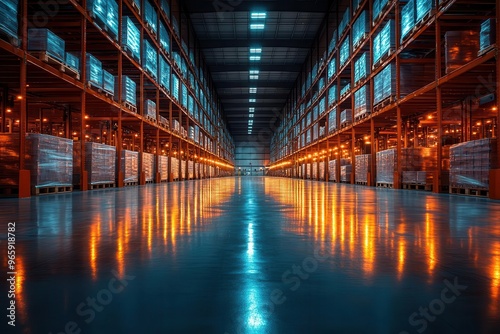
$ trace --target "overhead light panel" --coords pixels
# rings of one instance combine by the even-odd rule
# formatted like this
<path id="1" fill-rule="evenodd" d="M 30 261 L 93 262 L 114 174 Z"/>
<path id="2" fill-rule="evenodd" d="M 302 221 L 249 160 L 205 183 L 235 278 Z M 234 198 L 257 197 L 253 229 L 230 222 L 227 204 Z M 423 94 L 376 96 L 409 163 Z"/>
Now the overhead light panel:
<path id="1" fill-rule="evenodd" d="M 262 52 L 262 48 L 250 48 L 250 53 L 253 54 L 261 54 Z"/>
<path id="2" fill-rule="evenodd" d="M 259 78 L 259 76 L 257 75 L 250 75 L 250 80 L 258 80 Z"/>
<path id="3" fill-rule="evenodd" d="M 256 94 L 257 92 L 257 88 L 249 88 L 249 93 L 252 94 Z"/>
<path id="4" fill-rule="evenodd" d="M 267 13 L 263 12 L 255 12 L 251 13 L 251 18 L 254 19 L 266 19 L 267 15 Z"/>
<path id="5" fill-rule="evenodd" d="M 253 126 L 253 120 L 249 120 L 249 126 Z"/>
<path id="6" fill-rule="evenodd" d="M 256 103 L 256 99 L 249 99 L 249 103 Z"/>
<path id="7" fill-rule="evenodd" d="M 264 30 L 265 28 L 265 24 L 264 24 L 258 23 L 260 24 L 251 24 L 250 27 L 251 30 Z"/>
<path id="8" fill-rule="evenodd" d="M 258 70 L 250 70 L 249 73 L 250 71 L 250 75 L 257 75 L 261 72 Z"/>
<path id="9" fill-rule="evenodd" d="M 255 112 L 255 108 L 249 108 L 249 111 L 250 113 L 254 113 Z"/>
<path id="10" fill-rule="evenodd" d="M 252 114 L 249 114 L 250 119 L 251 118 L 254 118 L 254 114 L 250 113 Z"/>
<path id="11" fill-rule="evenodd" d="M 261 60 L 261 56 L 251 56 L 249 57 L 250 61 L 259 61 Z"/>

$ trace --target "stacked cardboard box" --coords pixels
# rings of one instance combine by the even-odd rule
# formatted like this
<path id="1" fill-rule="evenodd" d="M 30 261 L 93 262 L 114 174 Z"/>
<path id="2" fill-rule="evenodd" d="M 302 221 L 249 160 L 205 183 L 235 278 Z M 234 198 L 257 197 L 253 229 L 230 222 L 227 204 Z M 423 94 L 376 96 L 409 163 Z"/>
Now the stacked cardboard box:
<path id="1" fill-rule="evenodd" d="M 363 183 L 367 183 L 368 181 L 367 177 L 369 172 L 371 172 L 371 154 L 366 154 L 364 155 L 360 155 L 356 156 L 355 163 L 355 181 L 358 182 Z"/>
<path id="2" fill-rule="evenodd" d="M 124 16 L 122 19 L 122 40 L 123 46 L 125 46 L 136 60 L 140 60 L 141 48 L 140 37 L 140 31 L 129 16 Z"/>
<path id="3" fill-rule="evenodd" d="M 13 134 L 0 134 L 0 186 L 11 186 L 15 187 L 19 185 L 19 136 L 18 132 Z"/>
<path id="4" fill-rule="evenodd" d="M 88 185 L 109 184 L 115 183 L 116 175 L 116 149 L 114 146 L 110 146 L 98 143 L 86 142 L 85 145 L 85 167 L 88 174 Z M 80 185 L 81 179 L 81 142 L 74 142 L 73 169 L 73 185 Z"/>
<path id="5" fill-rule="evenodd" d="M 346 183 L 351 183 L 352 165 L 349 165 L 351 164 L 347 165 L 341 166 L 341 182 Z"/>
<path id="6" fill-rule="evenodd" d="M 145 174 L 145 176 L 146 182 L 150 182 L 154 181 L 155 169 L 155 158 L 154 154 L 146 153 L 144 152 L 142 155 L 142 170 Z"/>
<path id="7" fill-rule="evenodd" d="M 160 177 L 161 181 L 168 181 L 169 177 L 168 172 L 168 157 L 163 155 L 157 157 L 159 161 L 158 161 Z"/>
<path id="8" fill-rule="evenodd" d="M 448 31 L 445 35 L 445 53 L 446 73 L 449 73 L 471 61 L 476 58 L 479 50 L 479 36 L 477 31 L 471 31 Z"/>
<path id="9" fill-rule="evenodd" d="M 339 181 L 336 176 L 337 163 L 337 159 L 329 161 L 329 180 L 335 182 L 339 182 Z M 340 159 L 340 167 L 351 164 L 349 159 Z"/>
<path id="10" fill-rule="evenodd" d="M 138 173 L 139 169 L 139 153 L 134 151 L 122 150 L 121 153 L 121 170 L 124 176 L 124 183 L 135 183 L 139 181 L 139 177 Z"/>

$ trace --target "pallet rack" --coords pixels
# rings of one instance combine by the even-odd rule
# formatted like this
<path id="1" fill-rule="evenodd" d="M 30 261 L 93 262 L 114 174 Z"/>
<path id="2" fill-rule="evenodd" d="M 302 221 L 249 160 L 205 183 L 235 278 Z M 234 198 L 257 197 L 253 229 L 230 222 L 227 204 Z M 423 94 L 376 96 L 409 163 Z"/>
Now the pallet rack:
<path id="1" fill-rule="evenodd" d="M 115 146 L 119 158 L 122 150 L 127 149 L 141 153 L 152 153 L 156 155 L 155 170 L 160 172 L 158 156 L 168 156 L 168 172 L 172 174 L 172 158 L 176 157 L 186 172 L 178 177 L 179 181 L 188 179 L 187 165 L 191 160 L 199 168 L 192 176 L 198 178 L 202 175 L 223 176 L 232 174 L 234 162 L 234 144 L 223 119 L 223 111 L 201 54 L 197 48 L 198 42 L 188 19 L 181 11 L 182 2 L 177 0 L 166 1 L 146 0 L 117 0 L 118 10 L 118 36 L 114 36 L 87 8 L 87 0 L 71 0 L 59 5 L 57 15 L 48 15 L 35 0 L 20 1 L 19 15 L 21 24 L 19 31 L 20 46 L 14 44 L 9 40 L 0 39 L 0 54 L 1 116 L 0 133 L 33 132 L 49 134 L 75 140 L 91 141 Z M 194 98 L 194 110 L 188 110 L 172 97 L 170 92 L 139 62 L 143 57 L 144 47 L 139 58 L 132 57 L 122 42 L 122 21 L 127 15 L 139 29 L 141 44 L 145 39 L 167 62 L 173 72 L 187 88 L 188 93 Z M 77 76 L 27 51 L 28 27 L 37 27 L 40 12 L 46 20 L 43 25 L 65 40 L 66 51 L 80 55 L 80 75 Z M 86 83 L 86 53 L 90 53 L 102 62 L 103 68 L 115 76 L 116 95 Z M 168 30 L 170 53 L 162 48 L 159 34 L 155 33 L 136 7 L 144 8 L 145 1 L 151 4 L 157 13 L 157 20 Z M 24 154 L 19 154 L 19 174 L 18 193 L 14 191 L 20 197 L 29 197 L 31 187 Z M 122 102 L 122 79 L 126 75 L 137 83 L 137 105 Z M 201 135 L 196 141 L 191 141 L 172 129 L 175 120 L 184 130 L 196 125 Z M 85 149 L 82 148 L 80 165 L 82 171 L 81 190 L 88 190 L 87 177 L 85 166 Z M 182 73 L 172 58 L 171 52 L 177 52 L 186 64 L 186 73 Z M 148 98 L 156 104 L 156 117 L 147 114 L 144 103 Z M 123 172 L 118 162 L 116 186 L 124 187 Z M 146 185 L 145 172 L 139 163 L 139 185 Z M 19 153 L 26 150 L 26 136 L 19 136 Z M 154 182 L 161 182 L 162 176 L 157 171 Z M 213 173 L 205 173 L 205 169 L 213 169 Z M 169 181 L 174 181 L 170 174 Z"/>
<path id="2" fill-rule="evenodd" d="M 480 51 L 478 55 L 448 70 L 446 66 L 446 36 L 448 32 L 473 29 L 478 31 L 483 21 L 500 17 L 500 0 L 481 1 L 481 6 L 475 6 L 473 2 L 460 0 L 432 0 L 432 9 L 401 39 L 401 12 L 407 1 L 389 0 L 375 20 L 373 16 L 373 0 L 353 1 L 344 0 L 334 4 L 327 16 L 321 32 L 283 111 L 284 117 L 282 125 L 272 139 L 270 175 L 307 178 L 301 171 L 301 165 L 315 161 L 322 161 L 328 164 L 330 160 L 350 159 L 353 165 L 358 155 L 371 153 L 370 171 L 366 185 L 377 186 L 376 153 L 393 147 L 400 156 L 403 147 L 437 147 L 437 162 L 446 161 L 445 153 L 449 145 L 470 140 L 497 137 L 500 124 L 500 110 L 498 100 L 500 92 L 497 75 L 500 64 L 497 47 L 500 43 L 500 24 L 496 24 L 496 44 Z M 340 50 L 346 39 L 353 35 L 352 27 L 363 11 L 369 14 L 370 30 L 364 39 L 349 50 L 349 59 L 340 67 Z M 388 65 L 395 66 L 395 89 L 393 94 L 376 105 L 373 104 L 374 88 L 374 78 Z M 372 103 L 365 117 L 355 118 L 351 124 L 340 127 L 340 111 L 347 109 L 355 110 L 354 95 L 365 84 Z M 381 57 L 375 65 L 372 61 L 374 41 L 377 35 L 391 19 L 394 23 L 394 43 L 389 52 Z M 338 96 L 327 99 L 334 102 L 329 107 L 327 113 L 310 122 L 303 122 L 319 99 L 335 86 Z M 434 192 L 448 191 L 447 167 L 439 162 L 434 174 L 432 187 L 423 187 Z M 371 65 L 367 75 L 359 83 L 354 80 L 354 63 L 364 52 L 368 55 Z M 489 198 L 500 199 L 500 170 L 491 170 Z M 325 137 L 309 142 L 302 140 L 317 122 L 330 130 Z M 317 83 L 320 78 L 329 78 L 327 65 L 334 61 L 338 70 L 323 90 L 318 90 Z M 351 12 L 350 21 L 341 34 L 336 33 L 343 16 L 355 3 L 357 8 Z M 403 187 L 401 182 L 402 166 L 398 159 L 393 184 L 387 186 L 399 189 Z M 350 91 L 342 96 L 338 92 L 348 84 L 352 85 Z M 321 65 L 317 76 L 310 74 L 316 63 Z M 336 125 L 330 126 L 332 112 L 336 112 Z M 340 180 L 340 163 L 337 163 L 336 180 Z M 468 194 L 485 194 L 489 192 L 461 192 Z M 355 184 L 355 172 L 353 168 L 351 183 Z M 420 187 L 404 186 L 410 189 Z M 324 179 L 330 176 L 325 172 Z"/>

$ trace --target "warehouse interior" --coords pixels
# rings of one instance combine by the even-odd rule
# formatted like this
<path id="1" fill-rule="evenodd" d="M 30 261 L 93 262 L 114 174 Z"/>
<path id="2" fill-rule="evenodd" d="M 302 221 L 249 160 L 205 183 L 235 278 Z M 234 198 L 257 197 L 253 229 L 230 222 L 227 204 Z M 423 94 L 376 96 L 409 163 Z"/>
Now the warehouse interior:
<path id="1" fill-rule="evenodd" d="M 500 0 L 40 0 L 0 0 L 0 203 L 2 263 L 10 283 L 2 299 L 7 308 L 7 326 L 14 333 L 389 333 L 497 333 L 500 329 L 500 169 L 498 55 Z"/>

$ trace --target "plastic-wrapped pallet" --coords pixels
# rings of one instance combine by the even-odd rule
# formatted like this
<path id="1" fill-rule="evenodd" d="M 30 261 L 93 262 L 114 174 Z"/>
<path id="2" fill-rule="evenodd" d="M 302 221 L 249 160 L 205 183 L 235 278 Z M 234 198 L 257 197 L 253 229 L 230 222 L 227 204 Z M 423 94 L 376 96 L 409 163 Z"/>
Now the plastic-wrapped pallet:
<path id="1" fill-rule="evenodd" d="M 433 0 L 416 0 L 416 22 L 420 22 L 423 18 L 424 19 L 427 14 L 431 12 L 431 11 L 435 6 L 435 1 Z"/>
<path id="2" fill-rule="evenodd" d="M 112 37 L 116 40 L 118 40 L 118 23 L 118 14 L 119 8 L 118 3 L 114 0 L 107 0 L 107 19 L 105 23 L 106 25 L 109 29 L 108 31 Z"/>
<path id="3" fill-rule="evenodd" d="M 67 52 L 66 51 L 65 58 L 65 64 L 72 69 L 80 73 L 80 59 L 78 55 L 73 53 Z"/>
<path id="4" fill-rule="evenodd" d="M 332 134 L 338 130 L 337 121 L 337 109 L 335 108 L 329 112 L 328 123 L 328 128 L 329 134 Z"/>
<path id="5" fill-rule="evenodd" d="M 306 165 L 306 171 L 305 176 L 306 174 L 306 179 L 311 179 L 312 174 L 311 171 L 312 167 L 311 169 L 311 164 L 309 163 L 307 164 Z"/>
<path id="6" fill-rule="evenodd" d="M 337 31 L 334 31 L 334 32 L 330 41 L 329 46 L 329 54 L 331 54 L 335 49 L 337 41 Z"/>
<path id="7" fill-rule="evenodd" d="M 103 71 L 102 64 L 99 60 L 89 53 L 87 53 L 86 56 L 86 78 L 87 82 L 92 84 L 92 85 L 96 87 L 101 88 L 103 87 Z"/>
<path id="8" fill-rule="evenodd" d="M 415 26 L 416 21 L 416 17 L 415 0 L 409 0 L 406 5 L 403 6 L 401 14 L 401 40 L 404 40 L 407 35 L 412 31 Z"/>
<path id="9" fill-rule="evenodd" d="M 163 49 L 165 52 L 170 53 L 170 36 L 165 26 L 161 21 L 160 23 L 160 45 Z"/>
<path id="10" fill-rule="evenodd" d="M 368 183 L 368 173 L 371 172 L 371 154 L 363 154 L 365 155 L 360 155 L 356 156 L 355 163 L 355 179 L 356 183 Z"/>
<path id="11" fill-rule="evenodd" d="M 375 105 L 396 94 L 396 86 L 395 67 L 393 63 L 388 65 L 374 77 L 374 105 Z"/>
<path id="12" fill-rule="evenodd" d="M 142 155 L 142 170 L 145 174 L 145 178 L 146 182 L 150 182 L 154 181 L 155 169 L 155 155 L 150 153 L 145 153 L 145 151 Z"/>
<path id="13" fill-rule="evenodd" d="M 166 15 L 167 19 L 170 19 L 170 10 L 169 1 L 167 0 L 161 0 L 161 4 L 160 8 L 162 12 Z"/>
<path id="14" fill-rule="evenodd" d="M 115 183 L 116 168 L 116 149 L 114 146 L 110 146 L 98 143 L 86 142 L 85 145 L 85 167 L 88 174 L 88 185 L 113 184 Z M 73 146 L 74 150 L 73 163 L 73 185 L 80 185 L 81 175 L 81 142 L 74 142 Z"/>
<path id="15" fill-rule="evenodd" d="M 318 82 L 318 91 L 320 92 L 324 89 L 325 85 L 325 78 L 323 77 L 321 77 Z"/>
<path id="16" fill-rule="evenodd" d="M 391 149 L 383 151 L 377 152 L 377 159 L 376 163 L 377 169 L 377 183 L 382 184 L 394 184 L 394 175 L 397 157 L 397 153 L 395 149 Z"/>
<path id="17" fill-rule="evenodd" d="M 402 174 L 402 183 L 405 184 L 417 184 L 417 177 L 418 179 L 417 173 L 419 172 L 415 171 L 403 171 Z"/>
<path id="18" fill-rule="evenodd" d="M 318 165 L 319 171 L 319 179 L 321 180 L 325 180 L 325 166 L 326 164 L 323 160 L 321 163 L 320 161 Z"/>
<path id="19" fill-rule="evenodd" d="M 18 16 L 19 0 L 0 0 L 0 30 L 3 31 L 12 37 L 18 38 L 18 27 L 19 25 L 18 20 Z"/>
<path id="20" fill-rule="evenodd" d="M 350 10 L 351 9 L 347 8 L 342 17 L 342 19 L 338 27 L 339 36 L 343 36 L 342 35 L 347 26 L 350 21 Z"/>
<path id="21" fill-rule="evenodd" d="M 127 76 L 123 75 L 122 78 L 122 102 L 126 102 L 131 104 L 132 106 L 137 107 L 137 100 L 136 83 L 131 79 Z M 115 85 L 115 95 L 118 96 L 118 85 Z"/>
<path id="22" fill-rule="evenodd" d="M 137 60 L 140 60 L 140 50 L 141 46 L 140 39 L 140 32 L 130 17 L 124 16 L 122 19 L 122 40 L 123 46 L 133 55 L 131 56 Z"/>
<path id="23" fill-rule="evenodd" d="M 87 8 L 90 14 L 98 23 L 102 24 L 106 24 L 108 17 L 107 18 L 108 1 L 106 0 L 87 0 Z"/>
<path id="24" fill-rule="evenodd" d="M 338 86 L 334 85 L 330 87 L 328 94 L 328 104 L 329 106 L 333 106 L 336 103 L 337 99 L 337 87 Z"/>
<path id="25" fill-rule="evenodd" d="M 346 183 L 351 183 L 352 165 L 349 165 L 351 164 L 347 165 L 341 166 L 341 182 Z"/>
<path id="26" fill-rule="evenodd" d="M 369 90 L 366 85 L 364 86 L 363 86 L 354 93 L 354 117 L 356 118 L 361 117 L 371 112 L 370 98 L 369 94 Z"/>
<path id="27" fill-rule="evenodd" d="M 186 165 L 186 161 L 182 160 L 180 160 L 180 179 L 186 179 L 186 171 L 187 167 Z"/>
<path id="28" fill-rule="evenodd" d="M 389 20 L 384 26 L 380 32 L 375 36 L 373 44 L 373 65 L 377 64 L 379 60 L 393 50 L 395 46 L 395 37 L 394 20 Z"/>
<path id="29" fill-rule="evenodd" d="M 448 31 L 445 35 L 445 53 L 446 73 L 449 73 L 467 63 L 475 59 L 479 50 L 479 39 L 478 32 L 470 30 L 472 31 Z"/>
<path id="30" fill-rule="evenodd" d="M 356 12 L 359 7 L 359 6 L 363 0 L 353 0 L 352 6 L 353 10 L 353 14 L 356 13 Z"/>
<path id="31" fill-rule="evenodd" d="M 323 115 L 325 113 L 326 109 L 326 98 L 324 97 L 322 98 L 321 98 L 318 104 L 318 111 L 319 115 Z"/>
<path id="32" fill-rule="evenodd" d="M 112 95 L 114 95 L 115 89 L 115 77 L 110 73 L 105 70 L 103 70 L 103 90 Z"/>
<path id="33" fill-rule="evenodd" d="M 73 140 L 47 135 L 30 133 L 26 135 L 26 169 L 30 170 L 31 174 L 31 185 L 36 188 L 45 187 L 68 186 L 72 186 L 73 162 Z"/>
<path id="34" fill-rule="evenodd" d="M 194 115 L 195 109 L 194 99 L 193 96 L 189 95 L 188 96 L 188 103 L 187 107 L 188 111 L 191 115 Z"/>
<path id="35" fill-rule="evenodd" d="M 61 38 L 48 29 L 44 28 L 32 28 L 28 30 L 28 51 L 36 51 L 45 52 L 52 57 L 64 63 L 65 57 L 65 41 Z"/>
<path id="36" fill-rule="evenodd" d="M 340 92 L 340 96 L 342 97 L 347 94 L 348 94 L 351 88 L 351 87 L 350 83 L 348 83 L 344 85 Z"/>
<path id="37" fill-rule="evenodd" d="M 342 111 L 340 115 L 340 122 L 341 126 L 349 124 L 353 123 L 352 122 L 352 110 L 350 109 L 346 109 Z"/>
<path id="38" fill-rule="evenodd" d="M 357 47 L 360 42 L 366 37 L 368 32 L 369 32 L 369 28 L 367 11 L 365 9 L 359 16 L 357 20 L 354 22 L 353 27 L 353 47 Z"/>
<path id="39" fill-rule="evenodd" d="M 180 81 L 176 74 L 172 74 L 171 79 L 172 77 L 172 81 L 171 92 L 173 97 L 178 101 L 179 101 L 179 97 Z"/>
<path id="40" fill-rule="evenodd" d="M 188 105 L 188 91 L 187 86 L 183 83 L 181 83 L 182 92 L 181 99 L 181 103 L 183 107 L 187 109 Z"/>
<path id="41" fill-rule="evenodd" d="M 160 85 L 168 91 L 170 91 L 170 73 L 171 69 L 170 66 L 163 56 L 161 56 L 160 59 Z"/>
<path id="42" fill-rule="evenodd" d="M 188 176 L 188 180 L 190 180 L 194 179 L 194 162 L 192 161 L 188 161 L 187 164 Z"/>
<path id="43" fill-rule="evenodd" d="M 331 80 L 334 76 L 336 73 L 336 59 L 334 58 L 329 62 L 328 69 L 328 80 Z"/>
<path id="44" fill-rule="evenodd" d="M 173 120 L 173 130 L 177 132 L 180 132 L 180 124 L 178 120 Z"/>
<path id="45" fill-rule="evenodd" d="M 15 133 L 9 134 L 0 133 L 0 186 L 10 186 L 15 187 L 19 185 L 19 133 Z"/>
<path id="46" fill-rule="evenodd" d="M 374 23 L 378 21 L 379 17 L 382 15 L 383 11 L 383 10 L 388 3 L 388 0 L 374 0 L 373 3 L 373 21 Z"/>
<path id="47" fill-rule="evenodd" d="M 450 186 L 454 188 L 477 189 L 489 189 L 489 176 L 490 170 L 496 169 L 500 168 L 497 164 L 498 158 L 498 150 L 497 139 L 483 139 L 481 140 L 471 141 L 452 146 L 450 149 Z"/>
<path id="48" fill-rule="evenodd" d="M 317 162 L 313 162 L 311 165 L 311 176 L 313 180 L 317 180 L 318 176 L 318 170 L 317 172 L 318 164 Z"/>
<path id="49" fill-rule="evenodd" d="M 148 98 L 145 102 L 145 112 L 147 117 L 151 118 L 156 120 L 156 103 L 149 99 Z"/>
<path id="50" fill-rule="evenodd" d="M 155 79 L 157 79 L 158 75 L 158 54 L 157 50 L 153 47 L 149 41 L 145 40 L 142 42 L 144 43 L 143 58 L 143 65 L 146 71 Z"/>
<path id="51" fill-rule="evenodd" d="M 139 152 L 130 151 L 126 150 L 121 150 L 121 170 L 124 176 L 124 183 L 134 183 L 138 182 L 139 178 L 138 172 L 139 170 Z"/>
<path id="52" fill-rule="evenodd" d="M 367 77 L 370 72 L 369 65 L 369 56 L 368 52 L 365 52 L 357 59 L 354 65 L 354 80 L 355 84 L 359 83 L 359 82 Z"/>
<path id="53" fill-rule="evenodd" d="M 340 67 L 341 67 L 346 63 L 349 58 L 350 54 L 350 36 L 348 35 L 345 39 L 340 48 Z"/>
<path id="54" fill-rule="evenodd" d="M 179 163 L 180 163 L 178 158 L 172 157 L 171 160 L 171 171 L 173 179 L 176 180 L 180 179 Z"/>
<path id="55" fill-rule="evenodd" d="M 151 31 L 155 34 L 157 34 L 157 30 L 158 16 L 156 11 L 152 4 L 148 0 L 144 0 L 144 16 L 146 23 L 146 24 Z"/>
<path id="56" fill-rule="evenodd" d="M 336 159 L 334 160 L 329 161 L 329 180 L 333 182 L 339 182 L 339 180 L 337 178 L 336 173 L 338 160 Z M 346 159 L 340 159 L 340 167 L 351 164 L 350 163 L 350 160 Z"/>
<path id="57" fill-rule="evenodd" d="M 487 49 L 492 45 L 496 43 L 496 26 L 495 19 L 488 19 L 482 23 L 480 33 L 480 49 L 481 51 Z"/>
<path id="58" fill-rule="evenodd" d="M 163 155 L 159 155 L 161 156 L 158 156 L 158 165 L 160 176 L 160 181 L 164 182 L 169 180 L 168 165 L 168 157 Z"/>

